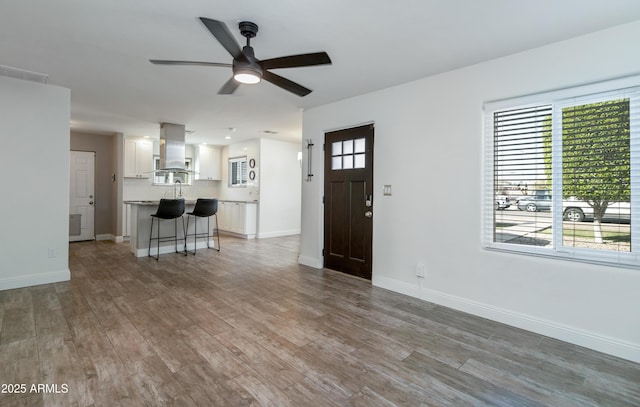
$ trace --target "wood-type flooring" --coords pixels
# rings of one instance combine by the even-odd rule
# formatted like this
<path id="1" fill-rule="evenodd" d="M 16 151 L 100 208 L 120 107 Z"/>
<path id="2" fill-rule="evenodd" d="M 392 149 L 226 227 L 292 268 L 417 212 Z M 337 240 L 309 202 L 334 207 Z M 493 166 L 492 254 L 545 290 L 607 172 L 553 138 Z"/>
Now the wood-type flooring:
<path id="1" fill-rule="evenodd" d="M 82 242 L 70 244 L 71 281 L 0 292 L 0 382 L 6 391 L 0 395 L 0 406 L 470 406 L 640 406 L 640 365 L 607 355 L 375 287 L 370 282 L 328 270 L 317 270 L 297 264 L 299 237 L 250 240 L 222 237 L 222 251 L 198 250 L 197 255 L 163 254 L 159 260 L 133 257 L 127 245 L 110 242 Z"/>

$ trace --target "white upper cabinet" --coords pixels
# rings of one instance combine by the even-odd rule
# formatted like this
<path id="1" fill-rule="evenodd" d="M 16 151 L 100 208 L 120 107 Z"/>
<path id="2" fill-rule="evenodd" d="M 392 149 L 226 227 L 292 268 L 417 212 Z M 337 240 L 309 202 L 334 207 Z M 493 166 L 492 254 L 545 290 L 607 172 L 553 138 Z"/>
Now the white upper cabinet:
<path id="1" fill-rule="evenodd" d="M 212 146 L 200 145 L 198 148 L 198 157 L 195 178 L 197 180 L 221 180 L 221 150 Z"/>
<path id="2" fill-rule="evenodd" d="M 152 141 L 131 139 L 125 139 L 124 144 L 124 176 L 131 178 L 149 178 L 152 176 L 153 166 L 153 146 Z"/>

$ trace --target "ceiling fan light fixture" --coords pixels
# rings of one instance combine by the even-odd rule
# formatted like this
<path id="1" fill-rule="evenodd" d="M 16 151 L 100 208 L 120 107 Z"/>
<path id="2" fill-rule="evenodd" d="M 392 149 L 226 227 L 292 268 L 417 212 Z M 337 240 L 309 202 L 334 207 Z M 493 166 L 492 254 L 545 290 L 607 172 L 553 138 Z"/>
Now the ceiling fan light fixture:
<path id="1" fill-rule="evenodd" d="M 243 69 L 241 70 L 237 70 L 234 74 L 234 79 L 239 82 L 245 84 L 256 84 L 260 82 L 261 76 L 257 73 L 247 69 L 247 70 Z"/>

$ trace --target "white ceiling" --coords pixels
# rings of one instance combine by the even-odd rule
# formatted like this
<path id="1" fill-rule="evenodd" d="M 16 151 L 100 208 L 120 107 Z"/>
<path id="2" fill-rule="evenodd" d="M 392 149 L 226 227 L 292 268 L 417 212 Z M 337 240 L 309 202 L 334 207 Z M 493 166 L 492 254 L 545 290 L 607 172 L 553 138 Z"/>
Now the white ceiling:
<path id="1" fill-rule="evenodd" d="M 158 137 L 160 122 L 184 124 L 195 133 L 187 136 L 187 142 L 221 144 L 259 137 L 287 140 L 301 140 L 302 110 L 465 66 L 640 19 L 640 0 L 327 0 L 92 0 L 0 0 L 0 64 L 47 74 L 49 84 L 71 88 L 71 127 L 77 131 Z M 293 54 L 326 51 L 332 59 L 332 65 L 273 71 L 313 90 L 310 95 L 301 98 L 265 82 L 255 85 L 242 85 L 234 95 L 217 95 L 217 91 L 231 75 L 230 68 L 152 65 L 148 59 L 177 59 L 231 63 L 231 57 L 197 18 L 208 17 L 226 22 L 240 44 L 244 42 L 237 29 L 237 21 L 248 20 L 260 25 L 258 35 L 252 42 L 257 58 L 264 59 Z M 230 128 L 236 128 L 231 140 L 224 140 Z M 275 135 L 265 134 L 264 130 L 275 131 Z"/>

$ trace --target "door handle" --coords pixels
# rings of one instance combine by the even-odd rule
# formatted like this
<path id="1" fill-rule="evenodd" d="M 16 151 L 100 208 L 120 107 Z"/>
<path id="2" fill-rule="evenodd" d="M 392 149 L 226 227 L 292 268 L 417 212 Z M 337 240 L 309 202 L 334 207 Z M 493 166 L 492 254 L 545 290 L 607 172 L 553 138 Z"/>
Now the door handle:
<path id="1" fill-rule="evenodd" d="M 373 214 L 372 211 L 366 211 L 364 215 L 366 216 L 364 217 L 371 218 L 372 218 Z"/>
<path id="2" fill-rule="evenodd" d="M 93 206 L 95 204 L 93 203 L 95 202 L 91 201 L 90 200 L 89 205 Z"/>

